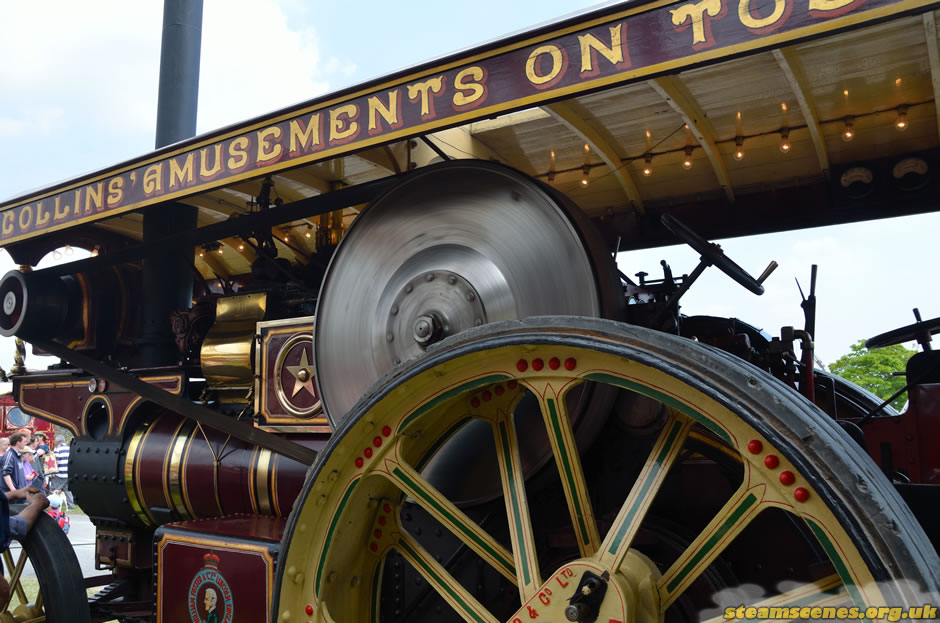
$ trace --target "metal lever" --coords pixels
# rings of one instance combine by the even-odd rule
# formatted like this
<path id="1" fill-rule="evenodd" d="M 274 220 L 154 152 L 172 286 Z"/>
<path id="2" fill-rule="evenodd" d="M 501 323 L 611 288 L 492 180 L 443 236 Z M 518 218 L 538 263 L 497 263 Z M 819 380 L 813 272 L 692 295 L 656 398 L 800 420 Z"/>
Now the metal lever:
<path id="1" fill-rule="evenodd" d="M 757 282 L 761 284 L 771 275 L 778 266 L 777 262 L 772 260 L 765 269 L 762 273 L 757 279 Z"/>

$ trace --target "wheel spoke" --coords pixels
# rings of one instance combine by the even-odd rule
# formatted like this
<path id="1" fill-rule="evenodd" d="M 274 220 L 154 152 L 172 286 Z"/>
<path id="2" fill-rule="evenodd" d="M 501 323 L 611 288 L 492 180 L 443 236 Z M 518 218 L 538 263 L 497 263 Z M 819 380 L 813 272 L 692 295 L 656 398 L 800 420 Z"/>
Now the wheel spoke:
<path id="1" fill-rule="evenodd" d="M 43 607 L 43 595 L 40 589 L 37 593 L 35 604 L 36 611 L 42 611 Z"/>
<path id="2" fill-rule="evenodd" d="M 473 623 L 497 623 L 496 618 L 485 608 L 441 565 L 416 541 L 409 534 L 401 532 L 397 535 L 396 548 L 413 567 L 464 620 Z"/>
<path id="3" fill-rule="evenodd" d="M 671 467 L 679 453 L 694 421 L 672 409 L 663 429 L 639 475 L 608 533 L 602 546 L 601 564 L 606 565 L 613 569 L 618 569 L 632 544 L 640 525 Z"/>
<path id="4" fill-rule="evenodd" d="M 788 616 L 792 613 L 770 610 L 774 608 L 779 609 L 824 607 L 832 607 L 849 602 L 848 596 L 844 591 L 838 590 L 844 585 L 837 573 L 810 583 L 800 585 L 785 592 L 753 604 L 740 604 L 750 608 L 767 608 L 769 612 L 756 614 L 757 619 L 791 620 L 798 618 L 807 618 L 802 615 L 797 616 Z M 732 623 L 745 617 L 728 617 L 723 613 L 717 616 L 702 623 Z M 835 619 L 835 613 L 830 617 L 827 612 L 822 618 Z"/>
<path id="5" fill-rule="evenodd" d="M 393 459 L 386 459 L 384 465 L 387 477 L 402 491 L 453 533 L 470 549 L 512 582 L 517 583 L 516 567 L 511 553 L 494 539 L 476 523 L 467 516 L 411 467 Z"/>
<path id="6" fill-rule="evenodd" d="M 23 571 L 27 560 L 27 556 L 25 550 L 21 549 L 19 557 L 14 565 L 12 553 L 8 550 L 3 553 L 4 558 L 11 573 L 9 580 L 9 584 L 22 604 L 28 603 L 28 598 L 20 580 Z"/>
<path id="7" fill-rule="evenodd" d="M 753 486 L 742 485 L 739 489 L 663 575 L 658 584 L 661 606 L 664 611 L 714 560 L 741 531 L 749 524 L 762 508 L 761 502 L 767 487 L 763 482 Z M 748 482 L 746 476 L 744 482 Z"/>
<path id="8" fill-rule="evenodd" d="M 589 557 L 594 555 L 600 543 L 600 539 L 579 454 L 566 405 L 565 396 L 571 385 L 557 392 L 549 381 L 539 383 L 528 383 L 529 387 L 538 398 L 544 421 L 564 490 L 581 557 Z"/>
<path id="9" fill-rule="evenodd" d="M 12 572 L 16 565 L 13 563 L 12 556 L 8 549 L 2 553 L 5 568 L 11 572 Z M 14 590 L 11 590 L 10 593 L 5 602 L 0 602 L 0 612 L 6 611 L 8 608 L 14 594 Z M 18 588 L 11 584 L 11 589 L 14 589 Z"/>
<path id="10" fill-rule="evenodd" d="M 497 447 L 497 454 L 505 497 L 519 591 L 523 604 L 535 595 L 541 582 L 534 539 L 525 489 L 524 478 L 519 452 L 518 442 L 512 421 L 507 417 L 503 417 L 493 423 L 494 437 Z"/>

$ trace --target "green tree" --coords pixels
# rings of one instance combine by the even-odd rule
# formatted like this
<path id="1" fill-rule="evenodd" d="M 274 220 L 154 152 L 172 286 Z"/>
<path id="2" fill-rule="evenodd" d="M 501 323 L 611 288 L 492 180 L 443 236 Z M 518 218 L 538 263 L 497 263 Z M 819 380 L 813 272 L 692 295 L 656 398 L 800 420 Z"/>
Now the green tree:
<path id="1" fill-rule="evenodd" d="M 917 352 L 899 344 L 871 350 L 865 347 L 863 339 L 851 346 L 851 352 L 843 356 L 828 366 L 831 372 L 868 390 L 885 400 L 906 385 L 906 379 L 903 375 L 897 376 L 893 373 L 904 371 L 908 359 Z M 905 393 L 890 403 L 897 409 L 901 409 L 908 398 Z"/>

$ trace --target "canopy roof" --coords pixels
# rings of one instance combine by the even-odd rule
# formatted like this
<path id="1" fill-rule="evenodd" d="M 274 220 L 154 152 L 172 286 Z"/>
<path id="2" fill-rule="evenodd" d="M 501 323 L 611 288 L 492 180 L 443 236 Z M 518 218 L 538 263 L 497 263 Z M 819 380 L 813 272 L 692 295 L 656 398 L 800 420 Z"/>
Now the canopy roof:
<path id="1" fill-rule="evenodd" d="M 270 177 L 278 204 L 309 206 L 270 221 L 278 237 L 298 260 L 314 251 L 316 238 L 341 230 L 374 193 L 337 194 L 333 201 L 296 203 L 352 186 L 376 182 L 444 158 L 480 158 L 500 161 L 553 185 L 569 195 L 598 224 L 609 243 L 622 249 L 654 246 L 669 240 L 657 223 L 663 211 L 679 215 L 706 237 L 716 238 L 931 211 L 937 208 L 938 122 L 937 95 L 940 90 L 940 57 L 936 27 L 938 2 L 919 0 L 701 0 L 693 2 L 628 2 L 580 15 L 190 140 L 125 163 L 0 204 L 0 240 L 22 264 L 65 242 L 88 247 L 142 239 L 142 208 L 173 200 L 198 207 L 200 229 L 256 211 L 263 180 Z M 198 265 L 207 275 L 246 272 L 252 255 L 229 230 L 207 229 Z M 204 253 L 229 249 L 218 258 Z"/>

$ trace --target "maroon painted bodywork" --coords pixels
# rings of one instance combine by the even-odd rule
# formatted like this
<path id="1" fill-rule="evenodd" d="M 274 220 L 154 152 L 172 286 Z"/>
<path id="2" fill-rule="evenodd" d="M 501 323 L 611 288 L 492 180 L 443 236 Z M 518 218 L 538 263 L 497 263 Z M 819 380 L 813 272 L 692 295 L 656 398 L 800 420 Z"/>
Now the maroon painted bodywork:
<path id="1" fill-rule="evenodd" d="M 274 566 L 278 557 L 280 540 L 285 524 L 284 519 L 251 515 L 241 515 L 214 519 L 166 524 L 156 532 L 154 550 L 157 562 L 154 580 L 155 614 L 157 623 L 199 623 L 207 619 L 206 588 L 214 592 L 219 623 L 263 623 L 269 620 L 270 602 L 272 594 Z"/>

